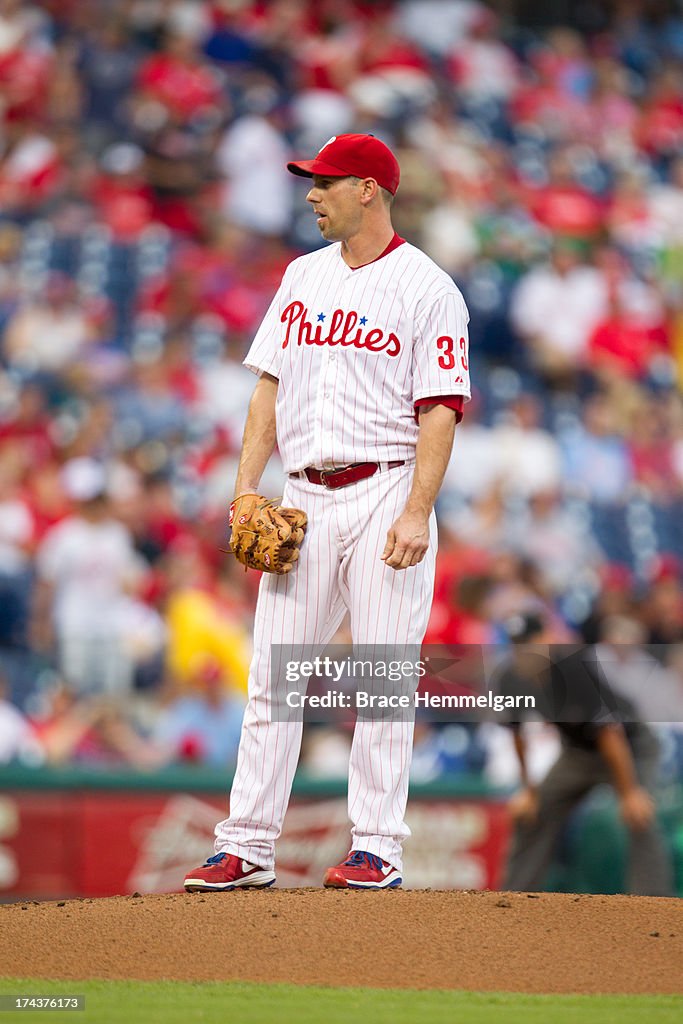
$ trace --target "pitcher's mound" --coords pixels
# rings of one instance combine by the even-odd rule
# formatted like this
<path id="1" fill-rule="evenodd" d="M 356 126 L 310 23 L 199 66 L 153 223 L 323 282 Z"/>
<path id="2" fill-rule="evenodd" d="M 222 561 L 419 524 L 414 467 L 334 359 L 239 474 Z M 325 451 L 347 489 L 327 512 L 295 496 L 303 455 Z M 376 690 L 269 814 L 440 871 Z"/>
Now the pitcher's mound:
<path id="1" fill-rule="evenodd" d="M 644 897 L 476 892 L 398 891 L 366 892 L 308 889 L 117 897 L 108 899 L 16 904 L 0 907 L 0 974 L 7 976 L 75 979 L 96 978 L 112 979 L 241 980 L 339 986 L 430 988 L 548 993 L 683 993 L 683 901 Z"/>

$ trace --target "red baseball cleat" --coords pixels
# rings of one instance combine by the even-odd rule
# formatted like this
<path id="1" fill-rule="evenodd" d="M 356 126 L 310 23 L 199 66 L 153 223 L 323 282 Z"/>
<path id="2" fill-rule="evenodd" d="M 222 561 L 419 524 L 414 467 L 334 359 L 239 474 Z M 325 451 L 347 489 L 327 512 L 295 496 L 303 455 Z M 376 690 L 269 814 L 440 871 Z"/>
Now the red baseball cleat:
<path id="1" fill-rule="evenodd" d="M 208 859 L 202 867 L 193 870 L 184 878 L 184 887 L 189 892 L 212 891 L 228 891 L 240 888 L 265 888 L 275 883 L 275 873 L 252 864 L 237 856 L 225 853 L 220 853 Z"/>
<path id="2" fill-rule="evenodd" d="M 329 868 L 324 877 L 324 886 L 334 888 L 381 889 L 399 887 L 402 882 L 402 875 L 398 870 L 377 856 L 364 851 L 351 851 L 347 860 L 340 864 Z"/>

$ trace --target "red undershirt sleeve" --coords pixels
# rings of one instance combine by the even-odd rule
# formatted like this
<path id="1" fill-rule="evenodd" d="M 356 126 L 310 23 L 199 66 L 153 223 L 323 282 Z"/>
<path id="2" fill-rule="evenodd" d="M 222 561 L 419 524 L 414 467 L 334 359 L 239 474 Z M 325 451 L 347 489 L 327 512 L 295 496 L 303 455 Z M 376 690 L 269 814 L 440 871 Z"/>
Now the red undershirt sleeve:
<path id="1" fill-rule="evenodd" d="M 461 395 L 443 396 L 439 395 L 434 397 L 427 397 L 416 400 L 414 404 L 416 423 L 419 418 L 419 408 L 423 406 L 439 404 L 444 405 L 456 412 L 456 423 L 460 423 L 463 418 L 464 406 L 464 397 Z"/>

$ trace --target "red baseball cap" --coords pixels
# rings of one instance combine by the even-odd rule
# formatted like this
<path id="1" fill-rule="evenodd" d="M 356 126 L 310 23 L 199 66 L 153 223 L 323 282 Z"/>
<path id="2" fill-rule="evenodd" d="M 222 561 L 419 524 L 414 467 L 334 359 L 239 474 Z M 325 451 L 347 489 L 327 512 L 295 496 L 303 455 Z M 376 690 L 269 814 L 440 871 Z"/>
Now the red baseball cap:
<path id="1" fill-rule="evenodd" d="M 400 169 L 397 161 L 391 150 L 375 136 L 367 134 L 342 134 L 331 138 L 321 149 L 313 160 L 289 162 L 286 167 L 291 173 L 305 177 L 311 177 L 315 174 L 332 177 L 354 176 L 361 178 L 373 178 L 393 195 L 398 188 L 400 177 Z"/>

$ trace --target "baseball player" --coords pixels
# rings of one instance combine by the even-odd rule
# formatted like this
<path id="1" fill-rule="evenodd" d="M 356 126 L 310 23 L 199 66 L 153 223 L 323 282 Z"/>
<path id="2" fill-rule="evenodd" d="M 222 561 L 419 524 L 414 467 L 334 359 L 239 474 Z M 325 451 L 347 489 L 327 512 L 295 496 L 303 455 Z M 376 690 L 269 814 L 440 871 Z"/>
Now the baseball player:
<path id="1" fill-rule="evenodd" d="M 188 892 L 269 886 L 274 882 L 274 844 L 280 834 L 300 751 L 302 722 L 277 720 L 270 712 L 286 684 L 270 677 L 272 644 L 307 644 L 323 651 L 348 611 L 354 645 L 420 645 L 426 629 L 433 593 L 437 532 L 433 508 L 451 452 L 455 428 L 469 394 L 467 308 L 454 282 L 421 251 L 398 236 L 391 225 L 391 202 L 399 184 L 400 169 L 392 151 L 372 135 L 349 134 L 332 137 L 312 160 L 288 163 L 290 172 L 313 179 L 307 198 L 327 246 L 291 262 L 244 362 L 259 378 L 249 408 L 237 477 L 233 548 L 239 521 L 247 522 L 254 506 L 269 512 L 257 491 L 261 476 L 277 440 L 287 478 L 282 504 L 302 511 L 307 535 L 287 566 L 262 576 L 256 611 L 249 691 L 228 818 L 216 825 L 215 855 L 184 879 Z M 404 821 L 413 738 L 413 721 L 358 720 L 350 753 L 348 803 L 353 838 L 347 859 L 325 872 L 325 886 L 380 889 L 402 883 L 402 842 L 410 833 Z M 248 532 L 253 544 L 260 529 Z"/>

